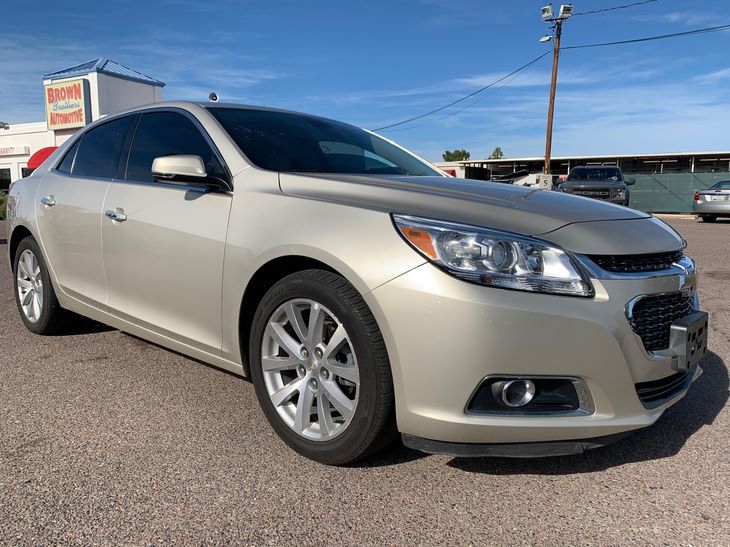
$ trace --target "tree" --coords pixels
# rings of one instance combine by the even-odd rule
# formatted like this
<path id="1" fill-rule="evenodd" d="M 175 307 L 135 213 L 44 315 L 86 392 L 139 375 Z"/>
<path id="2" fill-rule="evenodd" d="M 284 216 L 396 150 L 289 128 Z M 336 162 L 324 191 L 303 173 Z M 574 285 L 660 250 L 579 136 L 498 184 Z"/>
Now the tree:
<path id="1" fill-rule="evenodd" d="M 443 160 L 447 162 L 452 161 L 461 161 L 470 159 L 470 154 L 467 150 L 463 149 L 457 149 L 453 151 L 446 150 L 442 155 Z"/>
<path id="2" fill-rule="evenodd" d="M 500 159 L 504 157 L 501 147 L 497 146 L 489 157 L 488 159 Z"/>

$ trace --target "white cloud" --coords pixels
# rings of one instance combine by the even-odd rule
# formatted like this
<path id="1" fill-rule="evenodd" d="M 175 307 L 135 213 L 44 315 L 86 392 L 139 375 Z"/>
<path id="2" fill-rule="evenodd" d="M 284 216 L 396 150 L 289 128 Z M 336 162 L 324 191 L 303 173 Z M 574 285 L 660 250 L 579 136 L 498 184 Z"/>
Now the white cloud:
<path id="1" fill-rule="evenodd" d="M 6 33 L 0 37 L 0 75 L 0 120 L 15 123 L 43 120 L 42 75 L 101 57 L 109 57 L 127 66 L 165 82 L 164 96 L 168 99 L 205 100 L 211 91 L 218 91 L 224 100 L 237 101 L 249 100 L 242 94 L 256 85 L 286 77 L 283 73 L 264 67 L 266 59 L 235 53 L 231 55 L 230 49 L 221 46 L 231 41 L 230 35 L 222 34 L 202 44 L 194 38 L 188 39 L 179 34 L 166 35 L 164 31 L 156 34 L 154 40 L 136 40 L 132 36 L 122 43 L 110 43 L 100 50 L 97 44 L 82 39 L 66 40 L 51 48 L 43 47 L 47 40 L 28 34 Z"/>
<path id="2" fill-rule="evenodd" d="M 726 68 L 700 75 L 694 77 L 694 80 L 703 83 L 712 83 L 730 78 L 730 68 Z"/>

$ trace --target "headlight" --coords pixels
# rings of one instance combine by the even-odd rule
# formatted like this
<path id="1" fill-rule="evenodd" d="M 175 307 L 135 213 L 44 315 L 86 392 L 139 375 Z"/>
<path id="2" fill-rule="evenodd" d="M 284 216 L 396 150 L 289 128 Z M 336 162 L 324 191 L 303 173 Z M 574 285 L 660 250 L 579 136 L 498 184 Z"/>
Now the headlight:
<path id="1" fill-rule="evenodd" d="M 460 224 L 402 215 L 392 215 L 397 229 L 408 243 L 432 262 L 451 274 L 464 280 L 489 286 L 545 293 L 579 296 L 594 296 L 593 287 L 576 262 L 563 250 L 548 242 L 515 234 Z"/>

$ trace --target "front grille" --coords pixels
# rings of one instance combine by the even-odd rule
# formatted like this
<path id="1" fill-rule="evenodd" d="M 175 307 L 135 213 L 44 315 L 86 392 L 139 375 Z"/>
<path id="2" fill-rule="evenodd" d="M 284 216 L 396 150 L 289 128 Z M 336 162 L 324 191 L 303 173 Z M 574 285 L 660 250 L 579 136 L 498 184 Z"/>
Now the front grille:
<path id="1" fill-rule="evenodd" d="M 673 264 L 681 260 L 684 253 L 680 250 L 678 251 L 648 254 L 626 255 L 590 255 L 589 258 L 604 270 L 621 273 L 647 272 L 658 271 L 671 268 Z"/>
<path id="2" fill-rule="evenodd" d="M 676 292 L 672 293 L 653 295 L 643 297 L 634 304 L 629 321 L 633 330 L 641 339 L 646 351 L 657 351 L 669 348 L 671 323 L 692 313 L 694 306 L 694 296 L 690 293 Z"/>
<path id="3" fill-rule="evenodd" d="M 653 381 L 639 383 L 635 384 L 637 394 L 643 405 L 648 408 L 655 407 L 660 405 L 685 389 L 690 376 L 690 372 L 681 372 L 661 379 Z"/>
<path id="4" fill-rule="evenodd" d="M 607 199 L 610 197 L 610 193 L 608 189 L 604 190 L 585 190 L 577 189 L 572 191 L 574 195 L 576 195 L 594 198 L 601 199 Z"/>

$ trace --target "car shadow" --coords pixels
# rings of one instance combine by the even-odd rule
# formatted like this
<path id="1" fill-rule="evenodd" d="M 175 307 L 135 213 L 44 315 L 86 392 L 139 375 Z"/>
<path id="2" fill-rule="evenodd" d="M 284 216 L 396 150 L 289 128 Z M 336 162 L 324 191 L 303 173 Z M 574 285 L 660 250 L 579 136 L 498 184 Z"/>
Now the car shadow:
<path id="1" fill-rule="evenodd" d="M 101 333 L 116 330 L 114 328 L 85 317 L 69 312 L 68 311 L 69 316 L 66 322 L 58 331 L 53 333 L 53 336 L 71 336 Z"/>
<path id="2" fill-rule="evenodd" d="M 694 384 L 683 399 L 665 412 L 663 416 L 651 427 L 638 431 L 624 439 L 606 447 L 588 451 L 584 454 L 533 459 L 491 458 L 453 458 L 447 465 L 460 470 L 475 473 L 497 475 L 526 474 L 545 475 L 565 475 L 594 472 L 630 463 L 667 458 L 676 455 L 691 436 L 704 426 L 711 424 L 727 403 L 729 382 L 727 366 L 717 354 L 710 352 L 701 364 L 704 373 Z"/>

